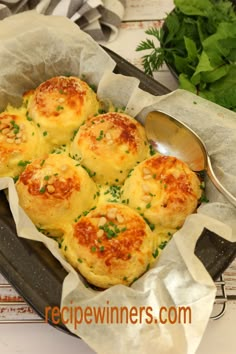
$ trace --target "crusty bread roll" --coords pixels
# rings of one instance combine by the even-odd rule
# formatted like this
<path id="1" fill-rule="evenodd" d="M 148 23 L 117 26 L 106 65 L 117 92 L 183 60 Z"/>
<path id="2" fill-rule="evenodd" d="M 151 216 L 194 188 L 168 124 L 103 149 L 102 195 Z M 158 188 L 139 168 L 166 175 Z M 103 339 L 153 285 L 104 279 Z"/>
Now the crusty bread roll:
<path id="1" fill-rule="evenodd" d="M 9 106 L 6 111 L 0 114 L 0 177 L 16 177 L 23 170 L 25 165 L 33 158 L 39 156 L 40 152 L 39 147 L 39 135 L 37 129 L 34 124 L 26 119 L 25 113 L 24 109 L 16 109 Z"/>
<path id="2" fill-rule="evenodd" d="M 86 82 L 83 81 L 76 77 L 72 77 L 58 76 L 59 77 L 54 77 L 44 82 L 35 89 L 33 93 L 29 95 L 25 95 L 25 99 L 28 98 L 28 114 L 37 124 L 46 143 L 47 143 L 52 147 L 68 143 L 73 136 L 74 133 L 79 127 L 88 117 L 98 112 L 99 104 L 95 93 Z"/>
<path id="3" fill-rule="evenodd" d="M 168 156 L 162 156 L 157 154 L 136 166 L 130 177 L 125 182 L 122 197 L 123 201 L 128 201 L 129 206 L 139 211 L 149 222 L 157 227 L 170 229 L 171 231 L 182 226 L 187 216 L 195 211 L 201 194 L 200 182 L 195 173 L 191 171 L 189 167 L 183 162 L 174 157 Z"/>
<path id="4" fill-rule="evenodd" d="M 72 143 L 70 153 L 74 158 L 79 160 L 81 164 L 91 171 L 94 180 L 98 183 L 103 184 L 107 183 L 114 184 L 121 184 L 125 179 L 130 171 L 135 165 L 148 157 L 149 151 L 149 146 L 145 134 L 144 127 L 135 119 L 123 113 L 114 112 L 110 112 L 92 118 L 88 120 L 81 126 Z"/>
<path id="5" fill-rule="evenodd" d="M 96 205 L 97 193 L 97 188 L 95 184 L 84 169 L 80 166 L 76 166 L 76 161 L 63 154 L 52 154 L 45 158 L 36 159 L 26 167 L 16 184 L 16 188 L 18 193 L 20 205 L 25 211 L 36 226 L 52 236 L 61 236 L 64 232 L 65 227 L 81 214 Z"/>
<path id="6" fill-rule="evenodd" d="M 106 288 L 118 284 L 122 284 L 129 285 L 146 271 L 153 261 L 154 243 L 154 237 L 152 232 L 143 219 L 138 213 L 127 206 L 122 204 L 104 203 L 106 204 L 100 205 L 85 216 L 81 217 L 77 223 L 73 224 L 71 229 L 64 237 L 63 245 L 62 249 L 67 260 L 86 278 L 89 283 L 101 288 Z"/>

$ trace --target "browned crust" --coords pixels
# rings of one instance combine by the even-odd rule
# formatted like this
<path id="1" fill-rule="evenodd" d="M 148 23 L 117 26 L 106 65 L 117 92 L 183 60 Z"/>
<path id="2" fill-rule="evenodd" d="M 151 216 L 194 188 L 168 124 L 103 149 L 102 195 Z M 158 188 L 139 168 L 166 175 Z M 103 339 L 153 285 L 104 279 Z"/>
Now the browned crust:
<path id="1" fill-rule="evenodd" d="M 146 235 L 146 225 L 143 219 L 138 215 L 121 215 L 124 219 L 121 225 L 116 220 L 107 218 L 107 221 L 103 227 L 99 227 L 99 219 L 105 215 L 97 212 L 95 211 L 92 216 L 88 217 L 86 216 L 81 218 L 74 226 L 74 237 L 80 245 L 85 247 L 90 250 L 91 255 L 98 258 L 103 259 L 106 266 L 110 267 L 110 266 L 114 267 L 116 260 L 128 261 L 134 254 L 139 255 L 141 260 L 141 252 L 140 248 Z M 101 237 L 99 231 L 106 229 Z M 113 231 L 115 235 L 111 236 Z"/>

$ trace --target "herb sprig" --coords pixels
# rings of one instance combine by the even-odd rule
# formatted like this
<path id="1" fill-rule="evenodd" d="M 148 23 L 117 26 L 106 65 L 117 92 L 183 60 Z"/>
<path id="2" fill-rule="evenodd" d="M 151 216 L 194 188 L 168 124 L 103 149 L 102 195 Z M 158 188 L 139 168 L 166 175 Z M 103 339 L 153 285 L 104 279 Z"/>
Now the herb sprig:
<path id="1" fill-rule="evenodd" d="M 180 88 L 185 89 L 207 99 L 234 111 L 236 111 L 236 39 L 236 11 L 232 4 L 229 0 L 192 0 L 191 2 L 186 0 L 174 0 L 175 8 L 172 12 L 168 14 L 165 20 L 165 25 L 161 29 L 153 28 L 148 29 L 145 33 L 152 37 L 141 42 L 136 49 L 138 51 L 144 51 L 148 50 L 148 54 L 144 55 L 142 64 L 146 73 L 151 75 L 161 67 L 164 62 L 168 64 L 178 76 Z"/>

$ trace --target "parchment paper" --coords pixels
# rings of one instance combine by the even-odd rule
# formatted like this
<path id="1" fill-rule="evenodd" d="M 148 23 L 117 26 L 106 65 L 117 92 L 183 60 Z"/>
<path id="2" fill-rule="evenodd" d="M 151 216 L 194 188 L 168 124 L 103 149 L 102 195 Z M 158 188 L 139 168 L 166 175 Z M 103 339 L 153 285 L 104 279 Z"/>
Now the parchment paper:
<path id="1" fill-rule="evenodd" d="M 163 252 L 156 265 L 130 287 L 119 285 L 104 291 L 97 291 L 86 287 L 80 277 L 59 254 L 56 242 L 39 233 L 19 206 L 17 196 L 12 179 L 3 177 L 0 181 L 0 189 L 8 189 L 10 207 L 16 224 L 18 236 L 42 241 L 61 262 L 68 272 L 63 285 L 61 307 L 101 307 L 118 306 L 136 307 L 151 306 L 156 317 L 161 306 L 191 306 L 191 323 L 161 324 L 157 323 L 147 324 L 144 319 L 142 323 L 105 324 L 87 323 L 83 322 L 76 327 L 72 322 L 67 325 L 70 330 L 80 337 L 98 353 L 107 354 L 135 353 L 192 354 L 196 351 L 208 322 L 216 292 L 215 286 L 202 264 L 194 254 L 194 246 L 204 227 L 231 241 L 236 241 L 236 211 L 213 187 L 207 180 L 207 193 L 210 203 L 200 207 L 199 213 L 189 216 L 181 230 L 176 233 Z M 43 81 L 53 76 L 68 73 L 79 76 L 84 75 L 89 82 L 98 85 L 98 98 L 111 99 L 116 106 L 125 106 L 128 113 L 143 121 L 146 113 L 154 108 L 165 110 L 191 126 L 204 140 L 213 158 L 213 165 L 221 181 L 226 184 L 232 193 L 236 193 L 236 114 L 185 91 L 178 90 L 168 95 L 156 97 L 144 92 L 138 88 L 138 80 L 111 73 L 115 64 L 90 37 L 65 18 L 44 16 L 32 12 L 14 16 L 0 23 L 0 108 L 4 109 L 8 103 L 19 105 L 21 96 L 24 91 L 33 88 Z"/>

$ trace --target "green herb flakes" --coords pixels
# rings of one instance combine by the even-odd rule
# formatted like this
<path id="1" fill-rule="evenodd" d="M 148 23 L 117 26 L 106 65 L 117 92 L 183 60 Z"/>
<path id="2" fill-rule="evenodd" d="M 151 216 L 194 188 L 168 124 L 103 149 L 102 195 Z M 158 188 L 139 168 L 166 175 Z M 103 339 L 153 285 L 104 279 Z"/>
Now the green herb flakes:
<path id="1" fill-rule="evenodd" d="M 19 125 L 14 122 L 16 121 L 12 120 L 10 123 L 12 124 L 13 128 L 13 132 L 15 135 L 19 133 L 20 129 Z"/>
<path id="2" fill-rule="evenodd" d="M 158 152 L 154 149 L 153 145 L 150 144 L 149 147 L 149 152 L 152 157 L 154 155 Z"/>
<path id="3" fill-rule="evenodd" d="M 203 193 L 199 200 L 199 203 L 208 203 L 209 201 L 209 200 L 204 193 Z"/>
<path id="4" fill-rule="evenodd" d="M 98 141 L 102 140 L 104 137 L 104 132 L 105 131 L 101 130 L 98 137 L 95 139 Z"/>
<path id="5" fill-rule="evenodd" d="M 167 243 L 167 241 L 162 241 L 160 245 L 158 246 L 162 251 L 164 249 Z"/>
<path id="6" fill-rule="evenodd" d="M 158 248 L 156 248 L 156 249 L 152 254 L 154 258 L 158 258 L 157 257 L 159 253 Z"/>
<path id="7" fill-rule="evenodd" d="M 30 165 L 30 161 L 26 160 L 25 161 L 21 160 L 18 162 L 18 166 L 24 167 L 28 165 L 29 163 Z"/>
<path id="8" fill-rule="evenodd" d="M 41 194 L 45 193 L 46 189 L 46 186 L 44 186 L 40 188 L 39 191 Z"/>
<path id="9" fill-rule="evenodd" d="M 94 172 L 89 169 L 83 165 L 80 166 L 83 167 L 86 171 L 90 177 L 94 177 L 96 174 L 96 172 Z"/>
<path id="10" fill-rule="evenodd" d="M 26 118 L 28 121 L 32 121 L 33 119 L 29 116 L 29 112 L 27 110 L 26 114 Z"/>

